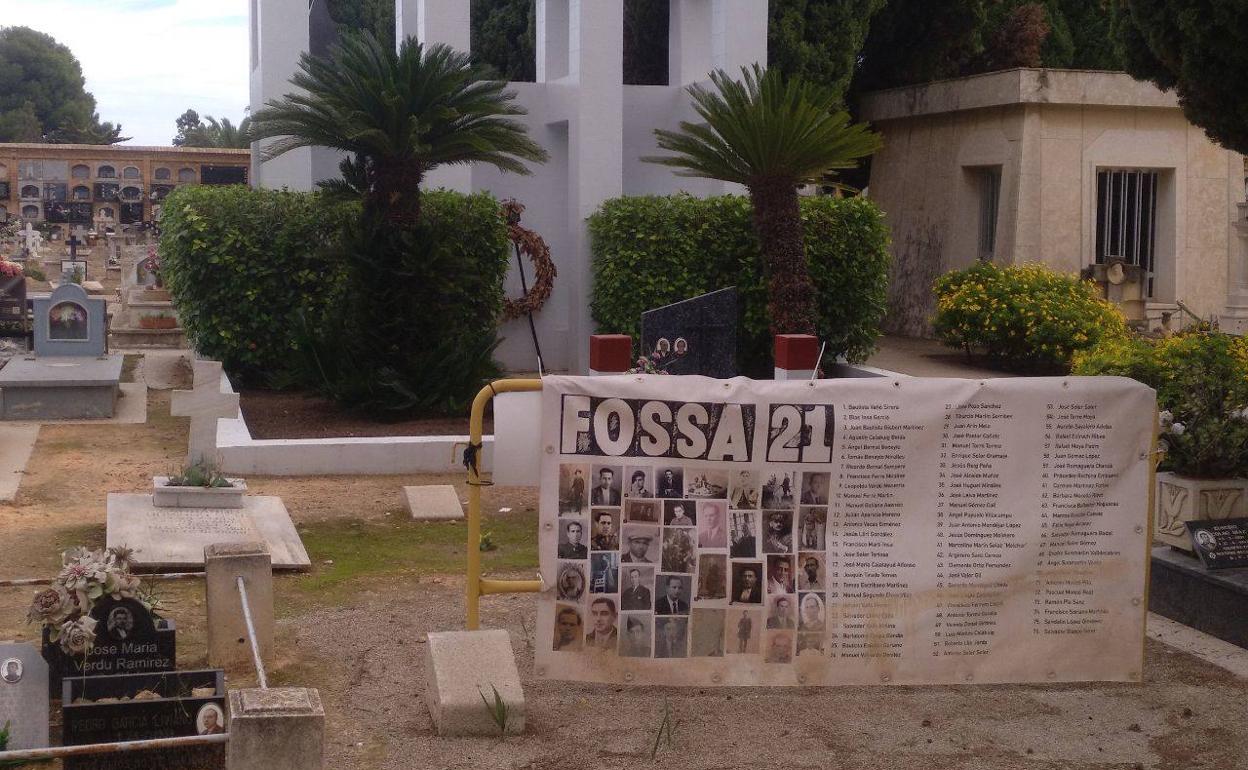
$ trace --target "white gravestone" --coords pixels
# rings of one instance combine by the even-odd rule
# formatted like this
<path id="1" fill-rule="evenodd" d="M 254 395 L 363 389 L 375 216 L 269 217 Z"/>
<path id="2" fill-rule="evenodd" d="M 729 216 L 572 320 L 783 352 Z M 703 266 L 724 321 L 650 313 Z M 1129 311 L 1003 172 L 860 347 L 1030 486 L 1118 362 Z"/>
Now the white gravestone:
<path id="1" fill-rule="evenodd" d="M 193 364 L 193 389 L 189 391 L 173 391 L 171 405 L 171 416 L 190 417 L 188 463 L 206 462 L 219 466 L 221 459 L 217 446 L 217 427 L 219 418 L 236 418 L 239 414 L 239 396 L 229 387 L 228 380 L 223 376 L 222 363 L 208 360 L 195 360 Z"/>
<path id="2" fill-rule="evenodd" d="M 0 643 L 0 729 L 8 722 L 10 733 L 8 750 L 22 750 L 49 746 L 49 701 L 48 668 L 37 649 L 29 644 Z"/>
<path id="3" fill-rule="evenodd" d="M 151 495 L 111 493 L 107 497 L 107 547 L 124 546 L 135 550 L 134 563 L 139 571 L 185 570 L 202 568 L 205 563 L 204 547 L 216 544 L 264 543 L 271 552 L 273 569 L 307 570 L 311 562 L 281 498 L 268 496 L 244 496 L 243 508 L 161 508 L 154 505 Z"/>
<path id="4" fill-rule="evenodd" d="M 23 238 L 24 247 L 31 258 L 39 258 L 39 249 L 42 244 L 43 238 L 41 233 L 33 228 L 31 223 L 27 222 L 24 228 L 19 233 Z"/>

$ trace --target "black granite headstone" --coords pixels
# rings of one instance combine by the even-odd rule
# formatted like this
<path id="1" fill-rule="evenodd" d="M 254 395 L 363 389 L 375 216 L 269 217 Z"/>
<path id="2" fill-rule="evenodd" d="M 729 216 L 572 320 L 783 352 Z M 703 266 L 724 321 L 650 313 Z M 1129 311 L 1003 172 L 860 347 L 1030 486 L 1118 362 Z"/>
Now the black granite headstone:
<path id="1" fill-rule="evenodd" d="M 224 674 L 220 669 L 168 673 L 66 678 L 63 683 L 62 704 L 62 743 L 67 746 L 225 733 L 226 725 Z M 224 767 L 224 744 L 66 759 L 65 770 L 210 770 Z"/>
<path id="2" fill-rule="evenodd" d="M 1186 523 L 1193 545 L 1193 549 L 1207 570 L 1248 567 L 1248 518 L 1187 521 Z"/>
<path id="3" fill-rule="evenodd" d="M 44 634 L 43 655 L 50 665 L 49 687 L 53 698 L 61 695 L 61 678 L 72 677 L 147 673 L 171 671 L 176 668 L 176 630 L 173 621 L 157 617 L 136 600 L 104 598 L 96 603 L 90 615 L 97 621 L 95 646 L 84 659 L 75 659 L 65 654 L 58 644 L 50 644 L 46 628 Z"/>
<path id="4" fill-rule="evenodd" d="M 642 355 L 661 354 L 659 368 L 671 374 L 698 375 L 719 378 L 730 378 L 738 375 L 737 354 L 738 293 L 734 286 L 649 311 L 642 314 Z"/>

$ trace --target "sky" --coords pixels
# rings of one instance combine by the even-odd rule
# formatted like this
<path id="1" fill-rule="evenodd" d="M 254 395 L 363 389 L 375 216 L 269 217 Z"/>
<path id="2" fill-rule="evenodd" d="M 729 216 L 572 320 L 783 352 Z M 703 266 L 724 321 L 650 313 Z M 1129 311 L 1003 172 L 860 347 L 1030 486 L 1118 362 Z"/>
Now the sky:
<path id="1" fill-rule="evenodd" d="M 202 116 L 227 117 L 236 124 L 244 117 L 249 97 L 248 0 L 0 0 L 0 26 L 26 26 L 48 34 L 70 49 L 82 65 L 87 90 L 95 96 L 101 120 L 122 124 L 122 135 L 131 137 L 130 145 L 169 145 L 176 133 L 175 119 L 191 107 Z"/>

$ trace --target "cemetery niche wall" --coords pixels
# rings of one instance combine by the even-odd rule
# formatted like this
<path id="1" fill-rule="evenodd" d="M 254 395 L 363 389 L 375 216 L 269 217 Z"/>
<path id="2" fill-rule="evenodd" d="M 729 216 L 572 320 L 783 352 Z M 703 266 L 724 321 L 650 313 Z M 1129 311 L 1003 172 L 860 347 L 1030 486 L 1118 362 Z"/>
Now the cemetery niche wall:
<path id="1" fill-rule="evenodd" d="M 665 685 L 776 685 L 911 684 L 1142 680 L 1150 472 L 1155 392 L 1126 378 L 908 379 L 772 382 L 633 376 L 578 378 L 554 376 L 543 380 L 539 551 L 542 579 L 558 589 L 543 594 L 538 609 L 537 673 L 544 678 Z"/>

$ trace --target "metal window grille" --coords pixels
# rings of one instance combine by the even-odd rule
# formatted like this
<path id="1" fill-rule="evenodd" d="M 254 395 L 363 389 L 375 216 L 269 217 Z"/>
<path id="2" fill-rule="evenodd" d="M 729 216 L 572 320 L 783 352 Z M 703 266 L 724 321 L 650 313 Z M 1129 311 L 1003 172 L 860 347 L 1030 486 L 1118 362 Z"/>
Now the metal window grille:
<path id="1" fill-rule="evenodd" d="M 980 208 L 979 217 L 979 259 L 990 262 L 995 254 L 995 247 L 1001 179 L 1001 171 L 999 167 L 978 169 L 979 197 Z"/>
<path id="2" fill-rule="evenodd" d="M 1111 169 L 1097 172 L 1096 263 L 1103 264 L 1119 261 L 1142 268 L 1147 276 L 1147 295 L 1153 297 L 1155 280 L 1155 250 L 1158 171 Z"/>

